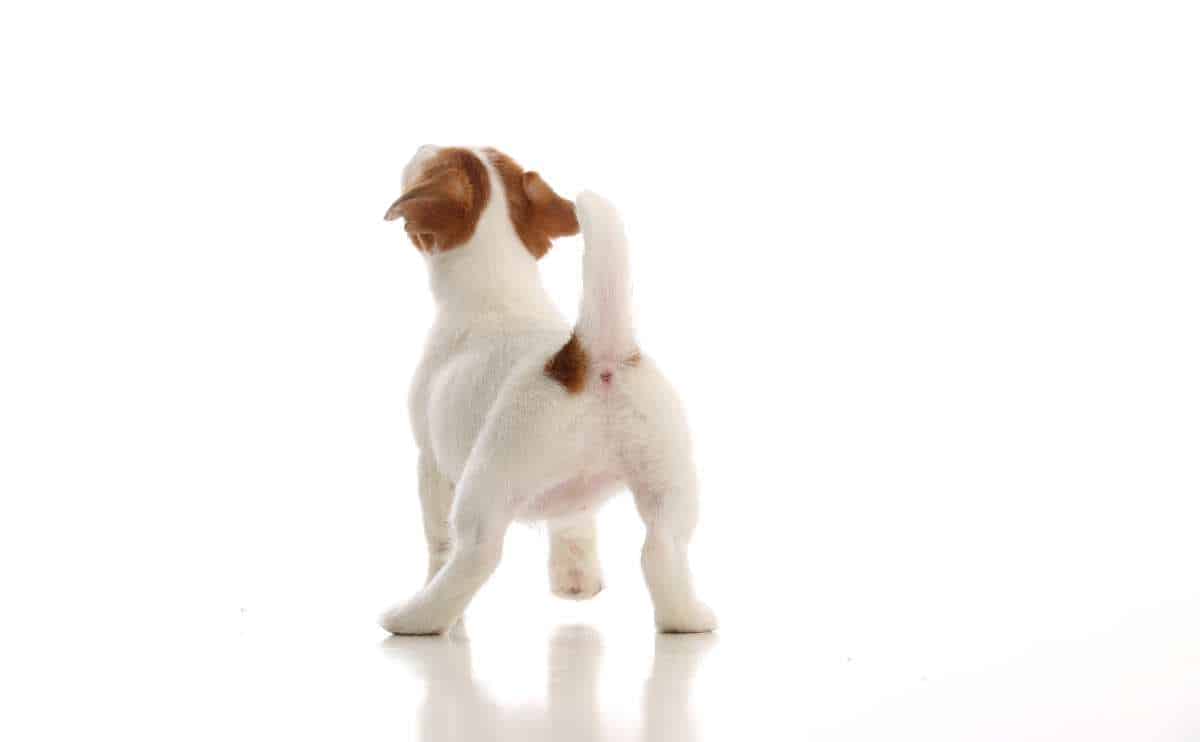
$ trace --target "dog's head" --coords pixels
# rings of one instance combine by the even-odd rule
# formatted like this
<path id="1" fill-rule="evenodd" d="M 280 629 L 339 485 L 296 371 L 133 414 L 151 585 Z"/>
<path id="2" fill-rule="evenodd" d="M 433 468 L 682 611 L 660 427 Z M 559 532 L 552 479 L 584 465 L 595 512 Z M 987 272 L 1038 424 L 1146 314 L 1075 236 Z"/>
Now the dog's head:
<path id="1" fill-rule="evenodd" d="M 388 221 L 403 217 L 409 238 L 424 253 L 444 252 L 460 247 L 470 240 L 491 199 L 502 199 L 507 208 L 511 228 L 534 258 L 540 258 L 548 251 L 553 238 L 578 233 L 579 227 L 572 202 L 558 196 L 536 172 L 525 171 L 509 157 L 493 149 L 476 150 L 425 145 L 419 149 L 403 171 L 403 195 L 389 207 L 385 217 Z"/>

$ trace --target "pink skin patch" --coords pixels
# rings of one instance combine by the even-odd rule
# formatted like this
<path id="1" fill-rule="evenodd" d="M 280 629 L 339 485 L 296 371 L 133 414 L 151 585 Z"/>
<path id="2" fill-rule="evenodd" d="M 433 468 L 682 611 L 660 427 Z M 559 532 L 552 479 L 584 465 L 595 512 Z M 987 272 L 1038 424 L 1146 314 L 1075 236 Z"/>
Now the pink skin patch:
<path id="1" fill-rule="evenodd" d="M 615 493 L 622 479 L 614 472 L 600 472 L 570 479 L 559 483 L 538 494 L 525 503 L 517 514 L 519 520 L 533 520 L 573 515 L 585 512 L 593 508 Z"/>

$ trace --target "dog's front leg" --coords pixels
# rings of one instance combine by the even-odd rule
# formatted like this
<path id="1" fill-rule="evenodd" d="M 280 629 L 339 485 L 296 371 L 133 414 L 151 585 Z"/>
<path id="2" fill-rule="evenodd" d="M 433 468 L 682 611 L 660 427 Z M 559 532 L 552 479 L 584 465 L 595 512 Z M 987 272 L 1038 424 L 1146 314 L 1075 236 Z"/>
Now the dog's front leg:
<path id="1" fill-rule="evenodd" d="M 475 594 L 494 571 L 500 560 L 504 535 L 512 518 L 509 508 L 512 501 L 507 492 L 494 486 L 483 477 L 467 475 L 458 487 L 451 517 L 452 552 L 449 559 L 426 586 L 408 602 L 385 612 L 380 624 L 391 633 L 411 635 L 444 633 L 460 617 Z"/>
<path id="2" fill-rule="evenodd" d="M 594 515 L 549 523 L 550 538 L 549 572 L 552 594 L 562 598 L 576 600 L 584 600 L 594 597 L 604 588 L 597 548 L 596 524 Z"/>
<path id="3" fill-rule="evenodd" d="M 430 583 L 449 558 L 451 553 L 451 542 L 449 521 L 454 494 L 454 485 L 439 472 L 431 452 L 421 451 L 418 467 L 418 485 L 422 509 L 424 526 L 428 549 L 428 568 L 426 584 Z"/>

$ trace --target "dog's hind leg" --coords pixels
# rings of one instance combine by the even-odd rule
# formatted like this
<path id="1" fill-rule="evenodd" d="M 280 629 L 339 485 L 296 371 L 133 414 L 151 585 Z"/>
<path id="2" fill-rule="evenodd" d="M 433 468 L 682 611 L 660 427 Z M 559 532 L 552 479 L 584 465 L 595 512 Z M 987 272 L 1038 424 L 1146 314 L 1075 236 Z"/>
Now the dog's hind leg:
<path id="1" fill-rule="evenodd" d="M 549 522 L 550 536 L 549 575 L 552 594 L 562 598 L 580 600 L 592 598 L 603 589 L 602 573 L 598 557 L 595 516 L 589 516 Z"/>
<path id="2" fill-rule="evenodd" d="M 711 610 L 696 597 L 688 561 L 688 546 L 698 519 L 698 487 L 690 440 L 682 408 L 670 385 L 647 357 L 638 366 L 623 371 L 629 407 L 619 426 L 625 475 L 646 530 L 641 564 L 654 607 L 656 624 L 662 632 L 685 633 L 712 631 L 717 625 Z"/>
<path id="3" fill-rule="evenodd" d="M 670 479 L 649 478 L 630 482 L 638 510 L 646 526 L 646 532 L 641 562 L 654 607 L 656 624 L 661 631 L 669 633 L 711 632 L 717 626 L 713 612 L 695 596 L 688 560 L 687 549 L 697 518 L 695 475 L 691 463 L 673 465 Z"/>

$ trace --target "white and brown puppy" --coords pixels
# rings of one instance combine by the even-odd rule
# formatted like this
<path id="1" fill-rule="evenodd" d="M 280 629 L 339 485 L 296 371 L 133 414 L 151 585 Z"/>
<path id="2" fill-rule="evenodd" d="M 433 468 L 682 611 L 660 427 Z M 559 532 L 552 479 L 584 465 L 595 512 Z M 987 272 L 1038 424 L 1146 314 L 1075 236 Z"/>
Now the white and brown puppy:
<path id="1" fill-rule="evenodd" d="M 424 146 L 403 170 L 403 194 L 388 210 L 386 219 L 405 218 L 407 233 L 428 262 L 437 315 L 410 396 L 411 421 L 419 449 L 419 486 L 430 558 L 426 585 L 414 598 L 384 613 L 381 624 L 394 634 L 439 634 L 453 625 L 498 564 L 507 527 L 515 520 L 547 519 L 551 531 L 550 578 L 555 595 L 586 599 L 602 590 L 601 572 L 597 559 L 594 509 L 623 485 L 631 489 L 647 532 L 641 559 L 660 631 L 701 632 L 715 628 L 715 616 L 694 594 L 687 558 L 688 543 L 697 519 L 697 483 L 683 410 L 669 383 L 635 343 L 630 310 L 627 250 L 622 226 L 611 204 L 591 193 L 581 194 L 576 205 L 558 196 L 535 172 L 528 172 L 498 151 Z M 582 225 L 586 246 L 580 314 L 573 332 L 542 287 L 537 264 L 555 237 L 577 233 Z"/>

